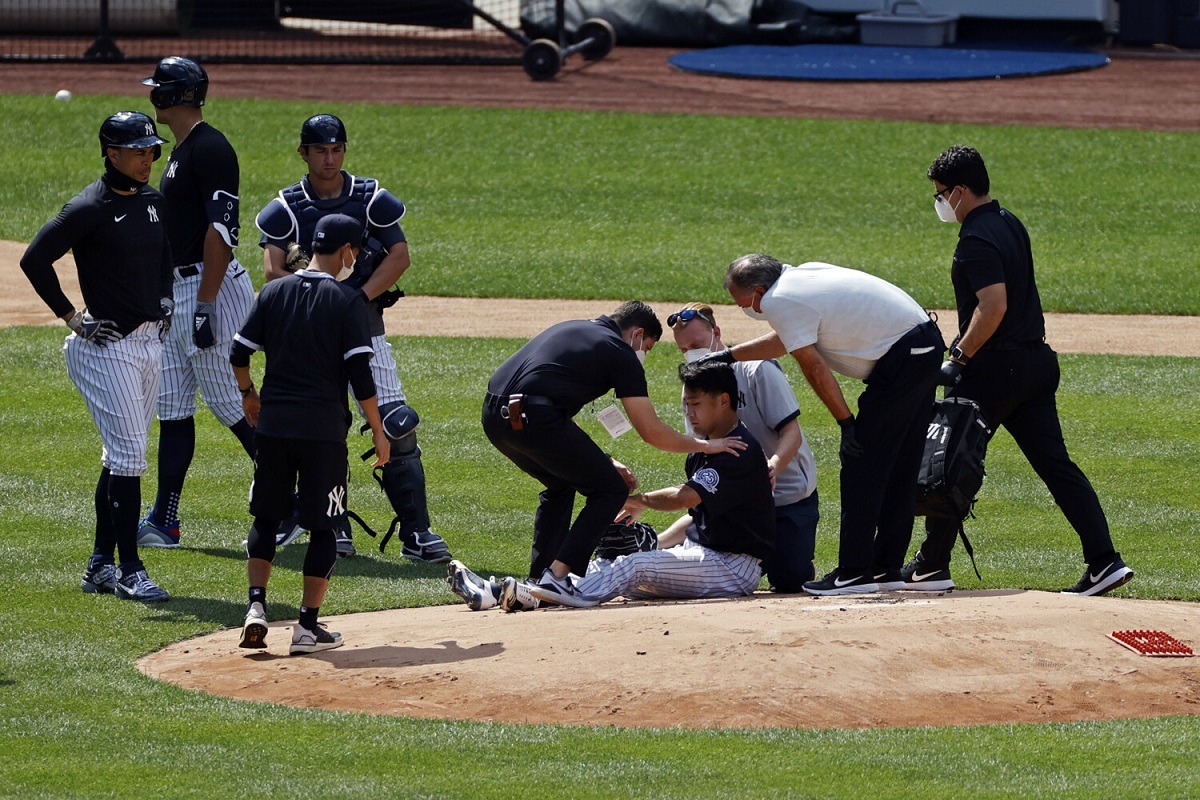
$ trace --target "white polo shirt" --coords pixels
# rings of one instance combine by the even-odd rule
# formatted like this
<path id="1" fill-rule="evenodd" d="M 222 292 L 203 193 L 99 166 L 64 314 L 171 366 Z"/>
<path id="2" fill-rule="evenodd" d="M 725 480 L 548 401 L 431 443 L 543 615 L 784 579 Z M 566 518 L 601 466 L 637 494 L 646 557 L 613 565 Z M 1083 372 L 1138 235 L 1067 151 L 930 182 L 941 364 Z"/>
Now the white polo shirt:
<path id="1" fill-rule="evenodd" d="M 882 279 L 864 272 L 820 262 L 808 262 L 795 266 L 785 265 L 780 278 L 762 297 L 761 309 L 789 353 L 812 344 L 834 371 L 851 378 L 866 379 L 878 361 L 896 341 L 916 327 L 930 320 L 926 311 L 903 290 Z"/>

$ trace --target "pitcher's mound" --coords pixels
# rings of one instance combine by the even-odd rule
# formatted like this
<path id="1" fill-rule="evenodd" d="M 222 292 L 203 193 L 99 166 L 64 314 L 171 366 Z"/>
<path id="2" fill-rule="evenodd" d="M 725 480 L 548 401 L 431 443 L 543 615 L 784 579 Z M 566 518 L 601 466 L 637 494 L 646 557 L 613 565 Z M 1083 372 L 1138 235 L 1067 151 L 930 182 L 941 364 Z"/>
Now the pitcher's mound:
<path id="1" fill-rule="evenodd" d="M 138 662 L 145 674 L 190 688 L 241 699 L 327 709 L 431 718 L 506 722 L 703 728 L 787 727 L 828 728 L 1096 720 L 1200 713 L 1200 659 L 1143 658 L 1106 638 L 1115 629 L 1162 629 L 1194 648 L 1200 641 L 1200 616 L 1192 604 L 1014 591 L 958 592 L 928 596 L 904 592 L 865 598 L 813 598 L 762 594 L 734 601 L 618 602 L 591 609 L 549 609 L 517 614 L 445 606 L 350 615 L 326 620 L 348 643 L 340 649 L 289 658 L 290 626 L 272 623 L 267 650 L 239 650 L 239 631 L 228 630 L 171 646 Z"/>

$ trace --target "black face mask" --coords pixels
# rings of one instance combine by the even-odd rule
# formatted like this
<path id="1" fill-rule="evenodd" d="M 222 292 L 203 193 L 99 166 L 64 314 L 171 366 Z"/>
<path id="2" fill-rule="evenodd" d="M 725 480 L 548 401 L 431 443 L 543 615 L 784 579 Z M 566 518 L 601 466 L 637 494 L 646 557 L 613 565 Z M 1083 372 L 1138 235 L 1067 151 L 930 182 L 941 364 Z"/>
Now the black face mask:
<path id="1" fill-rule="evenodd" d="M 104 160 L 105 162 L 105 173 L 103 177 L 104 182 L 111 188 L 118 191 L 135 192 L 147 184 L 145 182 L 137 181 L 116 168 L 106 156 Z"/>

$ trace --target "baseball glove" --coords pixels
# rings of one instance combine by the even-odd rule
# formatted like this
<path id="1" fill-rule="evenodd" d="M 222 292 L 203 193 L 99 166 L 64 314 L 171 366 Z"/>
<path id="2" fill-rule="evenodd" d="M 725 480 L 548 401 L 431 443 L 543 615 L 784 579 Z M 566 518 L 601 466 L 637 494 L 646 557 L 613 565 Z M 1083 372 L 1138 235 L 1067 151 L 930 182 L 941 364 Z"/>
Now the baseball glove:
<path id="1" fill-rule="evenodd" d="M 599 559 L 612 559 L 638 552 L 657 550 L 658 539 L 656 531 L 649 524 L 639 521 L 627 525 L 612 523 L 598 542 L 594 556 Z"/>
<path id="2" fill-rule="evenodd" d="M 310 261 L 298 243 L 292 242 L 286 247 L 285 269 L 290 272 L 294 272 L 298 270 L 305 269 L 309 266 Z"/>

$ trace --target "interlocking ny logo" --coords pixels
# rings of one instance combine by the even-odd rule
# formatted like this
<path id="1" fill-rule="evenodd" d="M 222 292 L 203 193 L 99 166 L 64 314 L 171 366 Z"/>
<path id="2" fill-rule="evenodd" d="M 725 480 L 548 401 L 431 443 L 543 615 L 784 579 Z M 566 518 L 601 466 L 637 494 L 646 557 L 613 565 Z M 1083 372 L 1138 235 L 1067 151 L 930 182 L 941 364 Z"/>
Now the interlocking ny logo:
<path id="1" fill-rule="evenodd" d="M 148 136 L 156 134 L 155 129 L 151 123 L 145 123 L 145 134 Z"/>
<path id="2" fill-rule="evenodd" d="M 159 218 L 155 207 L 152 205 L 147 207 L 150 222 L 158 222 Z"/>
<path id="3" fill-rule="evenodd" d="M 175 160 L 168 163 L 168 169 L 166 174 L 164 177 L 169 179 L 174 178 L 178 164 Z"/>
<path id="4" fill-rule="evenodd" d="M 329 504 L 327 511 L 327 517 L 332 517 L 343 515 L 345 508 L 345 499 L 346 491 L 344 486 L 336 486 L 328 495 Z"/>

